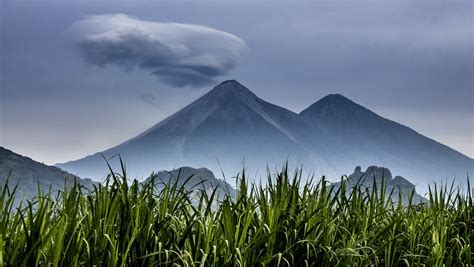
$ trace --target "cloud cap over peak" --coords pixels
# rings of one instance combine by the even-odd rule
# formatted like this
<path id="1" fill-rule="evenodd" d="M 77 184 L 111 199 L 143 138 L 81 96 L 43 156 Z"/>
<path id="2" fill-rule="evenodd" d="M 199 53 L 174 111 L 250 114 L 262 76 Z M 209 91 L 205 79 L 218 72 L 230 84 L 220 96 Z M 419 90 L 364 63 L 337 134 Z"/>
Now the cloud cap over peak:
<path id="1" fill-rule="evenodd" d="M 82 55 L 88 63 L 99 66 L 116 65 L 129 69 L 138 68 L 149 71 L 162 82 L 175 87 L 191 86 L 196 87 L 215 82 L 215 78 L 226 74 L 235 67 L 247 46 L 245 42 L 234 35 L 205 26 L 193 24 L 168 23 L 140 20 L 124 14 L 104 14 L 91 16 L 76 22 L 71 27 L 71 31 L 78 36 L 78 46 Z"/>

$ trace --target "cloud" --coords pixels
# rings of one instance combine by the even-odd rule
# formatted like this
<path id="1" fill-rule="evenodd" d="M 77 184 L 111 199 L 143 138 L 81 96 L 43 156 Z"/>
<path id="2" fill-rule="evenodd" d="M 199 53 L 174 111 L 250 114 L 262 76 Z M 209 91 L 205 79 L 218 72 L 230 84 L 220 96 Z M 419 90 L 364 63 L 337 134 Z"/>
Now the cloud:
<path id="1" fill-rule="evenodd" d="M 147 104 L 157 107 L 158 107 L 157 98 L 156 96 L 152 94 L 147 93 L 145 94 L 140 95 L 140 100 Z"/>
<path id="2" fill-rule="evenodd" d="M 74 23 L 71 27 L 71 31 L 78 37 L 77 41 L 81 54 L 88 63 L 99 66 L 116 65 L 121 66 L 128 70 L 136 68 L 146 70 L 157 77 L 162 82 L 175 87 L 191 86 L 196 87 L 212 83 L 217 77 L 228 74 L 237 64 L 242 54 L 247 48 L 246 43 L 234 35 L 205 26 L 192 24 L 168 23 L 141 20 L 122 14 L 106 14 L 91 16 Z"/>

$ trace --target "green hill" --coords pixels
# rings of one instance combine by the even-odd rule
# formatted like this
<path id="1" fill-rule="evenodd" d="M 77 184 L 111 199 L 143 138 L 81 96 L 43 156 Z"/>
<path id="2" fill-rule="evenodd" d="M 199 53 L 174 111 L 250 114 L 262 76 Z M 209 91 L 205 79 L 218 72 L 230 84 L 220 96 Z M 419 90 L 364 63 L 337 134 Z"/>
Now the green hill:
<path id="1" fill-rule="evenodd" d="M 46 165 L 29 158 L 16 153 L 3 147 L 0 147 L 0 184 L 3 185 L 8 176 L 8 185 L 11 190 L 16 185 L 18 185 L 16 196 L 20 198 L 29 198 L 33 197 L 37 194 L 38 186 L 44 191 L 48 191 L 51 187 L 51 192 L 55 193 L 59 190 L 63 190 L 65 186 L 72 185 L 76 179 L 82 186 L 90 187 L 95 183 L 88 179 L 82 179 L 56 167 Z"/>

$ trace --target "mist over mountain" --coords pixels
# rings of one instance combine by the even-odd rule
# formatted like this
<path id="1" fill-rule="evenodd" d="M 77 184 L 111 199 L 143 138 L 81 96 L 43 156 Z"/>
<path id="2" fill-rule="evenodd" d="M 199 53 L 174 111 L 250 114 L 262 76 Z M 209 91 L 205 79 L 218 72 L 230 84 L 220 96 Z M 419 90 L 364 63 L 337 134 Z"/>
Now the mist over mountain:
<path id="1" fill-rule="evenodd" d="M 130 177 L 141 179 L 148 177 L 151 172 L 162 169 L 172 169 L 178 166 L 206 167 L 215 173 L 223 173 L 228 177 L 234 176 L 245 167 L 250 177 L 264 177 L 267 165 L 271 171 L 280 167 L 288 159 L 291 166 L 302 165 L 307 173 L 326 174 L 333 182 L 359 165 L 367 166 L 374 165 L 388 167 L 394 172 L 409 179 L 425 190 L 428 183 L 435 181 L 451 181 L 454 177 L 460 182 L 466 182 L 466 173 L 474 173 L 474 160 L 446 146 L 428 138 L 407 127 L 384 118 L 340 95 L 328 95 L 298 114 L 260 99 L 247 88 L 233 79 L 222 83 L 200 98 L 136 137 L 114 147 L 78 160 L 56 165 L 78 176 L 100 180 L 107 174 L 108 170 L 101 154 L 108 158 L 119 155 L 125 160 Z M 113 166 L 116 161 L 116 157 L 110 160 Z"/>

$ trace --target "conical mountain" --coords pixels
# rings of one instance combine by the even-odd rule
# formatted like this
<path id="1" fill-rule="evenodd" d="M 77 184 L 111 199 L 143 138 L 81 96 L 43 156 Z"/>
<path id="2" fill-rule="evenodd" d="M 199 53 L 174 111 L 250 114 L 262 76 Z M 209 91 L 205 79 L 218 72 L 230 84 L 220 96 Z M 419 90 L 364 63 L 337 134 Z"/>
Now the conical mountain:
<path id="1" fill-rule="evenodd" d="M 346 173 L 348 169 L 358 165 L 366 166 L 375 165 L 388 167 L 393 171 L 420 185 L 421 189 L 426 192 L 428 182 L 452 181 L 455 177 L 458 182 L 466 182 L 467 173 L 474 173 L 474 160 L 403 125 L 384 118 L 339 94 L 333 94 L 323 98 L 304 110 L 300 114 L 303 119 L 315 129 L 319 129 L 313 134 L 330 146 L 324 146 L 323 153 L 329 162 L 336 163 L 331 167 L 338 172 Z"/>
<path id="2" fill-rule="evenodd" d="M 102 152 L 108 158 L 118 154 L 126 161 L 129 174 L 143 178 L 147 177 L 151 172 L 161 169 L 170 169 L 184 165 L 198 167 L 206 167 L 219 174 L 222 169 L 227 176 L 234 176 L 244 167 L 252 172 L 258 171 L 264 175 L 267 166 L 271 168 L 280 167 L 287 159 L 303 164 L 325 164 L 307 148 L 310 138 L 307 134 L 307 130 L 310 126 L 295 113 L 260 99 L 248 89 L 235 80 L 229 80 L 220 84 L 208 93 L 138 136 L 122 144 Z M 79 160 L 65 163 L 58 166 L 83 177 L 103 177 L 107 172 L 104 161 L 99 153 Z"/>
<path id="3" fill-rule="evenodd" d="M 353 170 L 355 165 L 368 166 L 374 165 L 385 167 L 417 184 L 422 192 L 426 192 L 428 183 L 435 181 L 451 181 L 454 177 L 459 182 L 465 182 L 467 173 L 474 174 L 474 160 L 407 127 L 384 118 L 339 94 L 328 95 L 298 114 L 260 99 L 246 87 L 233 79 L 220 84 L 203 96 L 138 136 L 126 142 L 102 152 L 108 158 L 120 154 L 127 164 L 127 173 L 135 178 L 146 178 L 153 171 L 176 168 L 181 166 L 206 167 L 218 175 L 223 171 L 227 177 L 234 176 L 245 167 L 253 178 L 256 171 L 263 177 L 267 166 L 271 169 L 281 166 L 288 158 L 293 166 L 297 163 L 302 165 L 309 173 L 314 171 L 317 175 L 324 174 L 335 180 Z M 57 165 L 74 174 L 99 180 L 108 172 L 100 152 L 82 159 Z"/>

